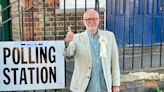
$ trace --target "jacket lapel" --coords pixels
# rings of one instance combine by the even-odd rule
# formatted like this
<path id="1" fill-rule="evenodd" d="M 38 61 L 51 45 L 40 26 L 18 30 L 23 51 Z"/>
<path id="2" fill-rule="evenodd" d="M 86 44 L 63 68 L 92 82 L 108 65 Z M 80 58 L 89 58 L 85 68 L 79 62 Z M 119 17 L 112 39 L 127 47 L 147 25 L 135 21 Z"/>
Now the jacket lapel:
<path id="1" fill-rule="evenodd" d="M 91 49 L 90 44 L 89 37 L 87 33 L 87 31 L 84 32 L 84 37 L 81 39 L 84 39 L 83 42 L 85 48 L 87 52 L 89 59 L 91 59 Z"/>

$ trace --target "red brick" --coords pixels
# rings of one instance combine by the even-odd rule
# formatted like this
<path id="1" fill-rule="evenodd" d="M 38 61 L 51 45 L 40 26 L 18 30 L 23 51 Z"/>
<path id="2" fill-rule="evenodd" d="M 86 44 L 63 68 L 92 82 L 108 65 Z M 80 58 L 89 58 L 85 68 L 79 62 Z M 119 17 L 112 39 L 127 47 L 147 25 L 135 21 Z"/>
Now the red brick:
<path id="1" fill-rule="evenodd" d="M 48 3 L 54 3 L 54 0 L 47 0 Z M 57 4 L 58 2 L 59 4 L 59 0 L 55 0 Z"/>
<path id="2" fill-rule="evenodd" d="M 127 89 L 127 85 L 121 85 L 120 88 L 120 90 L 124 90 Z"/>
<path id="3" fill-rule="evenodd" d="M 159 86 L 159 82 L 157 81 L 147 81 L 145 82 L 144 83 L 144 87 L 155 87 Z"/>
<path id="4" fill-rule="evenodd" d="M 47 12 L 53 12 L 54 10 L 54 8 L 53 7 L 49 7 L 48 9 L 47 7 Z"/>
<path id="5" fill-rule="evenodd" d="M 32 24 L 32 20 L 34 22 L 39 22 L 39 18 L 26 18 L 25 17 L 24 22 L 31 22 Z"/>

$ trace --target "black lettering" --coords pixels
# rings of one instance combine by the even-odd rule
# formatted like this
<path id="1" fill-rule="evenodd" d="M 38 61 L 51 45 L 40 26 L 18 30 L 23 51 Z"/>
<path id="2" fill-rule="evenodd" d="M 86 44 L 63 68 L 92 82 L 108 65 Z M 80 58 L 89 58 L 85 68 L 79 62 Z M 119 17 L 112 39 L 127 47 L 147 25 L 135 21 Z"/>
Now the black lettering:
<path id="1" fill-rule="evenodd" d="M 21 85 L 23 80 L 26 85 L 27 83 L 27 81 L 25 68 L 21 68 L 21 69 L 20 82 Z"/>
<path id="2" fill-rule="evenodd" d="M 55 49 L 52 45 L 49 49 L 49 61 L 52 63 L 54 63 L 56 59 L 55 55 L 53 55 L 51 54 L 55 52 Z M 52 56 L 52 57 L 51 58 L 51 56 Z M 52 58 L 53 58 L 53 59 L 52 60 Z"/>
<path id="3" fill-rule="evenodd" d="M 39 68 L 37 66 L 36 71 L 36 79 L 38 85 L 39 83 Z"/>
<path id="4" fill-rule="evenodd" d="M 30 72 L 30 83 L 33 84 L 33 70 L 36 68 L 28 68 L 28 69 Z"/>
<path id="5" fill-rule="evenodd" d="M 29 48 L 29 54 L 28 52 L 29 56 L 29 64 L 34 64 L 34 61 L 31 60 L 31 48 Z"/>
<path id="6" fill-rule="evenodd" d="M 14 48 L 12 52 L 13 63 L 15 64 L 19 64 L 20 60 L 20 52 L 18 48 Z M 17 55 L 17 59 L 16 61 L 16 57 Z"/>
<path id="7" fill-rule="evenodd" d="M 8 74 L 6 74 L 10 72 L 11 71 L 7 68 L 4 68 L 3 73 L 7 80 L 3 80 L 4 84 L 9 84 L 10 82 L 10 78 Z"/>
<path id="8" fill-rule="evenodd" d="M 14 78 L 14 84 L 18 84 L 16 82 L 16 70 L 17 72 L 18 68 L 13 68 L 10 70 L 13 70 Z"/>
<path id="9" fill-rule="evenodd" d="M 38 54 L 39 56 L 38 51 L 38 47 L 36 47 L 36 62 L 38 65 Z"/>
<path id="10" fill-rule="evenodd" d="M 40 63 L 42 63 L 42 56 L 44 58 L 45 63 L 47 63 L 47 47 L 45 47 L 45 49 L 43 50 L 43 48 L 42 47 L 40 47 Z M 45 50 L 45 51 L 44 51 Z"/>
<path id="11" fill-rule="evenodd" d="M 52 67 L 49 67 L 49 71 L 50 77 L 49 75 L 50 83 L 52 83 L 51 80 L 53 79 L 54 84 L 56 81 L 56 68 L 55 66 L 53 70 Z"/>
<path id="12" fill-rule="evenodd" d="M 4 59 L 4 64 L 6 64 L 6 58 L 10 56 L 10 49 L 8 48 L 3 48 L 4 56 L 3 55 Z M 8 52 L 8 53 L 7 54 L 7 52 Z"/>
<path id="13" fill-rule="evenodd" d="M 41 79 L 42 83 L 47 83 L 48 77 L 48 71 L 46 67 L 43 67 L 41 70 Z"/>
<path id="14" fill-rule="evenodd" d="M 25 49 L 21 48 L 21 58 L 22 62 L 21 60 L 22 64 L 24 61 L 24 50 Z"/>
<path id="15" fill-rule="evenodd" d="M 27 61 L 23 61 L 25 60 L 23 59 L 22 60 L 21 64 L 27 64 Z M 22 55 L 22 59 L 23 57 L 24 59 L 24 54 Z M 24 53 L 24 49 L 23 51 L 23 53 Z M 23 49 L 25 48 L 21 48 Z"/>

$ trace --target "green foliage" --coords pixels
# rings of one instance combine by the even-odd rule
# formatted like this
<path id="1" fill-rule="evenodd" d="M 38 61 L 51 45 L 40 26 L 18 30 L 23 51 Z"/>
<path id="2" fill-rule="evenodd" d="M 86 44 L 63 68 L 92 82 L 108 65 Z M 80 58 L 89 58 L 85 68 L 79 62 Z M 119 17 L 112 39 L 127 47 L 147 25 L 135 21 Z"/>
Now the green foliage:
<path id="1" fill-rule="evenodd" d="M 164 88 L 160 89 L 158 86 L 156 89 L 157 92 L 164 92 Z"/>

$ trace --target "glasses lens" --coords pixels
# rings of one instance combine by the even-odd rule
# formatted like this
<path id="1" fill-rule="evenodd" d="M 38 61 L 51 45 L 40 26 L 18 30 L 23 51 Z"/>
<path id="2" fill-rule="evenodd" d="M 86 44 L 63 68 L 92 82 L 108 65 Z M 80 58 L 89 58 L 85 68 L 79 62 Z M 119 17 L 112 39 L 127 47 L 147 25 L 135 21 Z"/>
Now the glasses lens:
<path id="1" fill-rule="evenodd" d="M 90 21 L 97 21 L 99 19 L 97 18 L 87 18 L 89 19 L 85 19 L 83 20 Z"/>

